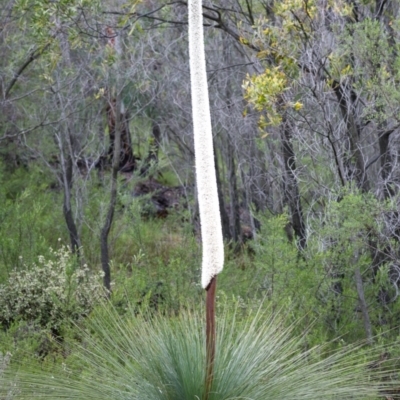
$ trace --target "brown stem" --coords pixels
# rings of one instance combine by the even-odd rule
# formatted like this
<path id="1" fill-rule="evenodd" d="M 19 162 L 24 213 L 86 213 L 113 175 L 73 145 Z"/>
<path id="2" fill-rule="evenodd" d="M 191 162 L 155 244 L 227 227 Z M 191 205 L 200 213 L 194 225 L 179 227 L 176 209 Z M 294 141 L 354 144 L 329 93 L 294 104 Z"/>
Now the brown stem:
<path id="1" fill-rule="evenodd" d="M 210 391 L 211 391 L 213 380 L 214 363 L 215 355 L 216 336 L 215 319 L 215 309 L 216 287 L 216 276 L 214 276 L 206 289 L 206 357 L 206 367 L 205 390 L 203 400 L 208 400 Z"/>

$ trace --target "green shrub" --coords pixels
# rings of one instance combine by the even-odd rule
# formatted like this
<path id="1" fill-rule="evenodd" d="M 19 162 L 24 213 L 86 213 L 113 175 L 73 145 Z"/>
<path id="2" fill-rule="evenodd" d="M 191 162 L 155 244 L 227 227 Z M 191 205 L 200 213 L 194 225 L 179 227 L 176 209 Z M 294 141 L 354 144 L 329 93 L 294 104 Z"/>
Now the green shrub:
<path id="1" fill-rule="evenodd" d="M 82 317 L 88 315 L 94 305 L 104 294 L 100 274 L 91 274 L 87 265 L 79 266 L 69 249 L 63 246 L 57 251 L 50 249 L 50 257 L 46 260 L 44 256 L 39 256 L 37 264 L 27 266 L 22 270 L 15 270 L 10 273 L 8 281 L 0 287 L 0 324 L 8 328 L 13 321 L 20 321 L 33 322 L 44 328 L 57 332 L 66 319 L 76 321 Z"/>

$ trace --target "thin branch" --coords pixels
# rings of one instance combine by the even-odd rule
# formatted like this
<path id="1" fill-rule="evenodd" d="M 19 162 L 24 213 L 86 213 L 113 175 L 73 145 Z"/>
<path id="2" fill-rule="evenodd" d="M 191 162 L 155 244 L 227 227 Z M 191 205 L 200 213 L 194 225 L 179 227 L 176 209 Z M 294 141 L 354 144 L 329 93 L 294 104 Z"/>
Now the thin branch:
<path id="1" fill-rule="evenodd" d="M 28 58 L 25 62 L 18 70 L 14 75 L 13 79 L 11 81 L 5 91 L 4 98 L 7 99 L 9 95 L 10 92 L 15 84 L 26 68 L 34 61 L 41 56 L 50 45 L 50 42 L 43 47 L 35 50 L 31 52 Z"/>

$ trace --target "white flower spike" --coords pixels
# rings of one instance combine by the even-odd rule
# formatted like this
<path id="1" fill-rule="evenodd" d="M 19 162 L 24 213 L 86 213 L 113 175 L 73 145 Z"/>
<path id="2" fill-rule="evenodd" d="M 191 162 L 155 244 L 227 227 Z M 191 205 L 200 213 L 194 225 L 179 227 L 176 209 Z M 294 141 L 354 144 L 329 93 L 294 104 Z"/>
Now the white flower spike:
<path id="1" fill-rule="evenodd" d="M 196 175 L 201 227 L 202 242 L 203 250 L 201 283 L 203 288 L 207 288 L 213 277 L 222 271 L 224 259 L 223 239 L 215 170 L 212 134 L 205 59 L 203 28 L 202 5 L 202 0 L 189 0 L 189 47 L 193 124 L 194 134 Z"/>

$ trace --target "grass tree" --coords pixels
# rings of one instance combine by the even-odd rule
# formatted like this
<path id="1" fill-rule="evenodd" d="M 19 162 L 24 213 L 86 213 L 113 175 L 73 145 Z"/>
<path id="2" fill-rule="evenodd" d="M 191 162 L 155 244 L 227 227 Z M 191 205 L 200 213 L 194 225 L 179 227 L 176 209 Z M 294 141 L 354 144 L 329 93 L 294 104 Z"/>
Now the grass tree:
<path id="1" fill-rule="evenodd" d="M 160 315 L 138 314 L 133 307 L 122 317 L 116 309 L 107 305 L 99 308 L 91 318 L 86 330 L 80 332 L 81 343 L 75 344 L 70 357 L 57 367 L 53 362 L 41 364 L 25 362 L 16 375 L 9 367 L 2 372 L 0 367 L 0 398 L 13 399 L 90 400 L 199 400 L 206 397 L 210 400 L 302 400 L 339 399 L 344 400 L 390 398 L 390 386 L 394 386 L 389 377 L 373 359 L 379 360 L 379 353 L 359 346 L 344 347 L 339 351 L 329 352 L 329 344 L 305 349 L 305 338 L 295 334 L 296 326 L 287 326 L 284 315 L 272 312 L 268 308 L 246 316 L 230 307 L 223 308 L 217 328 L 217 338 L 218 351 L 215 358 L 212 388 L 206 388 L 204 384 L 206 357 L 204 350 L 205 333 L 202 321 L 202 313 L 186 310 L 178 317 L 167 317 Z"/>
<path id="2" fill-rule="evenodd" d="M 207 81 L 204 42 L 202 8 L 202 0 L 189 0 L 189 47 L 193 126 L 195 150 L 196 181 L 197 185 L 203 251 L 202 260 L 202 286 L 206 291 L 206 378 L 204 399 L 208 399 L 212 384 L 215 353 L 216 330 L 215 325 L 215 312 L 216 278 L 217 274 L 222 271 L 224 262 L 223 239 L 215 169 L 212 132 Z"/>

